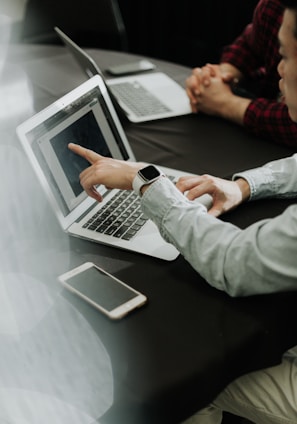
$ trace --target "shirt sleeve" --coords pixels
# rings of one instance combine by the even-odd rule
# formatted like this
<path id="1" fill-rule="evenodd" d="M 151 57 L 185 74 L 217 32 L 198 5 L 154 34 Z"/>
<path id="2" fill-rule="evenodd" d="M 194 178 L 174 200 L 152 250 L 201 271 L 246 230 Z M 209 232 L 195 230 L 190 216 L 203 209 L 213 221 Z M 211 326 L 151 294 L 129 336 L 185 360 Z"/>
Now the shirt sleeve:
<path id="1" fill-rule="evenodd" d="M 265 18 L 271 14 L 270 4 L 268 0 L 261 0 L 256 7 L 254 11 L 252 23 L 246 26 L 242 34 L 237 37 L 233 43 L 224 48 L 221 58 L 221 62 L 225 62 L 230 63 L 236 67 L 246 76 L 253 76 L 264 64 L 264 57 L 265 47 L 268 48 L 268 44 L 263 48 L 263 43 L 265 43 L 267 35 L 266 29 L 269 25 L 269 21 Z M 273 15 L 273 20 L 275 16 L 274 9 L 272 9 Z M 273 5 L 274 1 L 271 2 Z"/>
<path id="2" fill-rule="evenodd" d="M 256 69 L 258 69 L 260 63 L 258 58 L 254 51 L 251 38 L 253 29 L 253 24 L 249 24 L 245 29 L 243 33 L 238 37 L 235 40 L 232 44 L 225 47 L 221 56 L 220 63 L 229 63 L 231 64 L 241 71 L 243 75 L 248 76 L 253 76 Z"/>
<path id="3" fill-rule="evenodd" d="M 296 147 L 297 143 L 297 124 L 290 118 L 287 106 L 284 103 L 262 98 L 257 98 L 259 99 L 252 100 L 245 113 L 243 123 L 246 128 L 252 133 L 259 137 L 269 138 L 278 143 L 285 144 L 292 147 Z"/>
<path id="4" fill-rule="evenodd" d="M 282 4 L 279 0 L 260 0 L 254 11 L 252 23 L 246 26 L 241 35 L 237 37 L 233 43 L 224 48 L 221 58 L 221 62 L 227 62 L 232 64 L 240 70 L 246 76 L 252 77 L 258 74 L 269 73 L 269 68 L 275 68 L 280 58 L 278 51 L 278 31 L 282 21 L 282 17 L 284 8 Z"/>
<path id="5" fill-rule="evenodd" d="M 297 154 L 295 154 L 290 157 L 270 162 L 261 167 L 238 173 L 233 176 L 233 180 L 239 178 L 245 178 L 249 184 L 251 193 L 250 200 L 255 200 L 255 199 L 272 197 L 287 198 L 297 198 Z"/>
<path id="6" fill-rule="evenodd" d="M 279 93 L 279 86 L 278 88 L 279 76 L 277 70 L 277 66 L 281 58 L 278 51 L 279 46 L 278 37 L 278 31 L 281 24 L 283 11 L 283 6 L 279 0 L 261 0 L 258 4 L 255 10 L 252 23 L 246 27 L 242 34 L 229 46 L 225 48 L 220 61 L 230 63 L 240 70 L 249 81 L 257 81 L 258 93 L 257 98 L 253 99 L 246 110 L 243 120 L 243 124 L 248 131 L 260 137 L 270 139 L 277 143 L 284 144 L 291 147 L 296 147 L 297 143 L 297 124 L 290 119 L 287 106 L 282 102 L 277 102 L 277 97 Z"/>
<path id="7" fill-rule="evenodd" d="M 297 269 L 296 265 L 297 249 L 297 205 L 290 206 L 283 214 L 275 218 L 258 222 L 243 230 L 230 223 L 222 221 L 208 214 L 205 207 L 195 201 L 190 201 L 178 191 L 169 180 L 163 178 L 152 184 L 145 192 L 142 198 L 142 206 L 145 214 L 156 223 L 164 239 L 175 246 L 198 273 L 204 277 L 209 284 L 234 296 L 243 296 L 297 289 Z"/>

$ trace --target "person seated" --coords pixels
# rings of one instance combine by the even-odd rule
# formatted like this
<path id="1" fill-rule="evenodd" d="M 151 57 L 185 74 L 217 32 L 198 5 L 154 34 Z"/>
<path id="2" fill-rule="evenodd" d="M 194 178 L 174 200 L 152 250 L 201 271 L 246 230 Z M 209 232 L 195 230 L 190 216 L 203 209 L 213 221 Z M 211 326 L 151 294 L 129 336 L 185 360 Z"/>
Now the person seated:
<path id="1" fill-rule="evenodd" d="M 252 23 L 248 25 L 240 36 L 229 46 L 225 47 L 219 64 L 213 65 L 208 64 L 201 68 L 194 68 L 191 75 L 186 81 L 186 89 L 194 113 L 200 112 L 225 118 L 245 127 L 248 131 L 258 136 L 293 147 L 297 147 L 297 124 L 290 119 L 287 107 L 279 93 L 277 66 L 280 60 L 278 37 L 278 31 L 282 22 L 283 6 L 281 0 L 260 0 L 255 10 Z"/>
<path id="2" fill-rule="evenodd" d="M 210 285 L 226 292 L 231 296 L 245 296 L 293 290 L 297 290 L 297 203 L 293 204 L 277 217 L 259 221 L 244 229 L 217 218 L 220 214 L 240 205 L 242 202 L 271 197 L 280 197 L 297 198 L 297 155 L 271 162 L 261 167 L 236 174 L 231 181 L 206 175 L 182 177 L 176 186 L 155 167 L 155 177 L 141 184 L 139 173 L 146 165 L 107 158 L 78 145 L 69 144 L 70 149 L 90 162 L 91 166 L 85 169 L 80 175 L 81 185 L 89 195 L 98 201 L 103 199 L 96 189 L 98 183 L 109 187 L 129 190 L 133 188 L 140 195 L 142 208 L 145 214 L 156 223 L 163 238 L 176 247 L 197 272 L 201 274 Z M 222 412 L 227 411 L 250 420 L 258 424 L 295 424 L 297 415 L 297 346 L 284 354 L 281 363 L 277 366 L 247 374 L 230 383 L 209 406 L 187 420 L 186 424 L 218 424 L 222 422 Z M 282 24 L 279 32 L 281 60 L 278 69 L 281 77 L 280 87 L 287 105 L 291 119 L 297 122 L 297 0 L 282 0 L 286 7 Z M 212 206 L 208 212 L 206 206 L 192 200 L 206 192 L 214 198 Z"/>

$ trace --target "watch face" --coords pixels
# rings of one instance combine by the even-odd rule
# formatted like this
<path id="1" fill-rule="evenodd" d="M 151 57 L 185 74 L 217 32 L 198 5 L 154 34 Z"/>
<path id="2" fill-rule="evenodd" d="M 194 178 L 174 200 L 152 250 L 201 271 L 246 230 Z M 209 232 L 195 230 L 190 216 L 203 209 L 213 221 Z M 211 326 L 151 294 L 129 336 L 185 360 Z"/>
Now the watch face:
<path id="1" fill-rule="evenodd" d="M 155 166 L 151 165 L 148 166 L 140 170 L 139 172 L 143 177 L 145 180 L 149 181 L 160 176 L 160 172 Z"/>

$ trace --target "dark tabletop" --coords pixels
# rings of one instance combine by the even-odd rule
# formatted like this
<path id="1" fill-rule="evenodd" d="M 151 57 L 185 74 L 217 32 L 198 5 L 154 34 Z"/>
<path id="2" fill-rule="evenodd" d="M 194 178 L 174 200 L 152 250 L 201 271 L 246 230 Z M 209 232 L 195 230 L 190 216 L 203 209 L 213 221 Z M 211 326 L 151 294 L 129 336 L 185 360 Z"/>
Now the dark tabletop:
<path id="1" fill-rule="evenodd" d="M 61 46 L 12 46 L 7 55 L 1 78 L 2 103 L 0 148 L 2 237 L 0 246 L 2 314 L 4 318 L 0 330 L 0 374 L 2 391 L 12 402 L 27 399 L 28 405 L 59 405 L 66 418 L 74 412 L 79 424 L 94 422 L 118 424 L 178 423 L 209 402 L 233 379 L 247 372 L 279 363 L 283 352 L 297 343 L 297 335 L 294 327 L 297 293 L 287 293 L 235 299 L 209 286 L 181 256 L 172 263 L 70 237 L 62 232 L 37 182 L 15 135 L 15 126 L 85 80 L 85 76 Z M 131 124 L 121 115 L 122 123 L 137 159 L 196 173 L 208 173 L 227 178 L 237 171 L 260 165 L 270 160 L 290 155 L 294 152 L 288 148 L 251 136 L 238 126 L 213 117 L 189 115 L 177 118 L 140 124 Z M 118 322 L 112 322 L 77 297 L 65 291 L 57 281 L 57 276 L 86 261 L 92 261 L 148 296 L 148 304 Z M 244 228 L 259 219 L 275 216 L 283 211 L 291 202 L 283 200 L 267 200 L 246 204 L 222 218 Z M 109 66 L 134 60 L 133 56 L 113 52 L 91 50 L 92 54 L 104 71 Z M 181 66 L 153 60 L 158 66 L 182 84 L 190 70 Z"/>

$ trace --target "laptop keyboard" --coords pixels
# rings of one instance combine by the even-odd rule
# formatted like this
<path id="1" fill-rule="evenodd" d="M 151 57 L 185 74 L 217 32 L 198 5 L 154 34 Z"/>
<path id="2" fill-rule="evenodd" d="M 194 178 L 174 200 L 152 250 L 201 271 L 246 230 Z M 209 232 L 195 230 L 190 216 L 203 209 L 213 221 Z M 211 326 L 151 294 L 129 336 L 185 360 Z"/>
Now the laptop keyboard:
<path id="1" fill-rule="evenodd" d="M 132 191 L 119 191 L 95 214 L 82 227 L 94 231 L 126 240 L 130 240 L 142 227 L 148 219 L 144 215 L 141 209 L 139 197 Z"/>
<path id="2" fill-rule="evenodd" d="M 123 83 L 119 83 L 111 86 L 113 94 L 121 100 L 136 114 L 134 115 L 141 116 L 156 115 L 172 111 L 156 97 L 140 84 L 136 82 L 125 82 Z"/>

